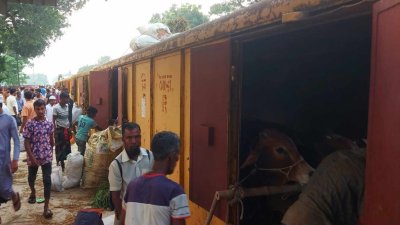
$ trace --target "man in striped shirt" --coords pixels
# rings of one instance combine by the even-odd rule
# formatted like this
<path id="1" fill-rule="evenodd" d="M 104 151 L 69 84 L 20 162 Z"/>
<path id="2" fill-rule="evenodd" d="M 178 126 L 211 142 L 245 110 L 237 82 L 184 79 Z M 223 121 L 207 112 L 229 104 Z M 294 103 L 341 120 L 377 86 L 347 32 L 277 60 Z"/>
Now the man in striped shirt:
<path id="1" fill-rule="evenodd" d="M 185 225 L 185 218 L 190 217 L 190 212 L 187 197 L 180 185 L 167 178 L 165 175 L 172 174 L 179 158 L 180 146 L 180 141 L 178 136 L 174 133 L 166 131 L 155 134 L 151 143 L 151 147 L 154 157 L 154 163 L 152 171 L 132 181 L 128 186 L 124 200 L 126 204 L 126 211 L 122 213 L 122 221 L 125 221 L 125 225 L 141 225 L 145 224 L 158 225 Z"/>

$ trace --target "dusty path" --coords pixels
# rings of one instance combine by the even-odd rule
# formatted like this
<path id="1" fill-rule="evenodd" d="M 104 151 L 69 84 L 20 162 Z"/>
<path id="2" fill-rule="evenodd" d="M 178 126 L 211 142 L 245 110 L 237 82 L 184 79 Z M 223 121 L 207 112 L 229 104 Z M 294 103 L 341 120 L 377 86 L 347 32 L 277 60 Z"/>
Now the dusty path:
<path id="1" fill-rule="evenodd" d="M 37 225 L 41 224 L 48 225 L 58 224 L 67 225 L 73 224 L 76 215 L 79 209 L 90 207 L 90 202 L 95 190 L 91 189 L 82 189 L 79 187 L 65 190 L 62 192 L 51 191 L 50 208 L 54 214 L 52 219 L 46 219 L 42 216 L 44 204 L 30 204 L 27 202 L 30 192 L 30 191 L 27 181 L 28 172 L 26 162 L 21 161 L 27 157 L 24 151 L 20 156 L 19 167 L 18 171 L 14 175 L 14 189 L 20 193 L 21 199 L 21 208 L 18 212 L 14 212 L 11 201 L 0 206 L 0 215 L 2 219 L 2 225 Z M 41 168 L 39 169 L 37 179 L 35 184 L 37 195 L 37 197 L 43 197 L 43 189 Z M 112 213 L 107 211 L 103 213 L 103 218 Z M 72 152 L 76 151 L 76 145 L 73 145 Z M 55 162 L 53 159 L 53 165 L 55 166 Z"/>

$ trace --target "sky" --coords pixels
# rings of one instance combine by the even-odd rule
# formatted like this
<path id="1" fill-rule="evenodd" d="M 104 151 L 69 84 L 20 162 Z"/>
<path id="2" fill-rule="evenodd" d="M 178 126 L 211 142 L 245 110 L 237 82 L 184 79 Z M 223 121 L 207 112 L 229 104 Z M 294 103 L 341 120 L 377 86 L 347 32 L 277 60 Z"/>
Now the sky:
<path id="1" fill-rule="evenodd" d="M 131 52 L 129 44 L 132 39 L 140 35 L 136 28 L 142 25 L 146 25 L 154 13 L 161 13 L 169 9 L 172 4 L 180 5 L 186 3 L 190 3 L 202 6 L 203 13 L 208 14 L 209 7 L 213 4 L 221 2 L 223 0 L 146 0 L 142 1 L 132 0 L 91 0 L 81 9 L 73 13 L 69 18 L 69 27 L 63 30 L 64 34 L 61 38 L 51 44 L 42 56 L 33 59 L 33 66 L 24 68 L 24 72 L 29 75 L 41 73 L 47 75 L 49 83 L 53 83 L 59 74 L 76 74 L 79 68 L 88 65 L 96 64 L 98 59 L 102 56 L 109 56 L 113 59 L 118 58 Z"/>

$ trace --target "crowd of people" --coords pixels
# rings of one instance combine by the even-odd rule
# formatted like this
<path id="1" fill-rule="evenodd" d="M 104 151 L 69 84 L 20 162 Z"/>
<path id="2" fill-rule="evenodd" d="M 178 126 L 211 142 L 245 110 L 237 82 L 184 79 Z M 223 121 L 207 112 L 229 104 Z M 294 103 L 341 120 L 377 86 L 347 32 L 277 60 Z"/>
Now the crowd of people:
<path id="1" fill-rule="evenodd" d="M 53 155 L 53 149 L 55 150 L 56 162 L 64 172 L 65 166 L 64 162 L 71 151 L 71 134 L 75 132 L 75 142 L 81 155 L 85 154 L 90 129 L 94 128 L 100 130 L 95 121 L 97 108 L 90 106 L 86 109 L 86 114 L 80 116 L 73 122 L 72 117 L 72 111 L 74 104 L 66 89 L 60 90 L 42 87 L 36 88 L 3 88 L 0 91 L 0 138 L 6 142 L 0 145 L 0 177 L 2 181 L 0 185 L 0 204 L 12 201 L 14 210 L 18 211 L 21 206 L 21 200 L 18 192 L 13 191 L 12 174 L 17 171 L 21 145 L 24 146 L 27 156 L 26 161 L 28 168 L 28 184 L 31 191 L 27 202 L 32 204 L 37 202 L 35 184 L 37 173 L 40 166 L 43 173 L 44 199 L 43 217 L 47 219 L 52 218 L 53 214 L 49 206 L 51 191 L 51 179 Z M 108 178 L 110 185 L 110 194 L 115 212 L 115 224 L 185 224 L 185 218 L 190 217 L 190 212 L 187 198 L 181 186 L 165 177 L 173 172 L 179 158 L 180 144 L 179 137 L 174 133 L 167 131 L 160 132 L 153 137 L 151 144 L 151 151 L 141 147 L 141 130 L 138 124 L 130 122 L 125 122 L 122 127 L 123 150 L 110 165 Z M 13 154 L 11 156 L 11 138 L 14 144 Z"/>

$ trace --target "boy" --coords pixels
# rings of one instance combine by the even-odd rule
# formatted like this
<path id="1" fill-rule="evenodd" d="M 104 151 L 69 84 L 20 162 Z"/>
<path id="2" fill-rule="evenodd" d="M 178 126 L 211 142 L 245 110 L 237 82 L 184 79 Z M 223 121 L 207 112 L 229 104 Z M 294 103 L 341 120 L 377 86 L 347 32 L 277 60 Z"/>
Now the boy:
<path id="1" fill-rule="evenodd" d="M 44 194 L 45 201 L 43 214 L 44 218 L 48 219 L 52 217 L 53 214 L 49 208 L 49 204 L 51 187 L 52 156 L 52 150 L 54 145 L 54 141 L 53 137 L 54 129 L 53 123 L 46 120 L 45 114 L 46 110 L 45 108 L 46 104 L 44 100 L 38 99 L 33 104 L 36 115 L 33 119 L 28 121 L 24 130 L 23 133 L 25 148 L 28 156 L 27 160 L 28 168 L 28 181 L 31 192 L 28 202 L 32 204 L 36 203 L 36 198 L 35 181 L 39 165 L 41 167 L 43 176 Z"/>
<path id="2" fill-rule="evenodd" d="M 97 130 L 101 130 L 101 128 L 97 126 L 97 125 L 94 119 L 97 113 L 97 109 L 91 106 L 89 106 L 87 111 L 87 115 L 80 115 L 76 123 L 78 127 L 78 128 L 77 132 L 75 136 L 75 140 L 78 147 L 78 151 L 84 156 L 86 148 L 86 143 L 88 139 L 88 134 L 90 129 L 92 128 L 96 128 Z"/>
<path id="3" fill-rule="evenodd" d="M 143 224 L 160 225 L 185 225 L 185 218 L 190 217 L 190 212 L 186 195 L 181 186 L 166 177 L 166 175 L 172 174 L 179 158 L 180 144 L 179 138 L 174 132 L 164 131 L 155 135 L 151 143 L 151 147 L 155 160 L 152 171 L 142 176 L 131 182 L 128 186 L 125 197 L 126 209 L 123 213 L 122 218 L 125 218 L 125 225 L 139 225 Z"/>

